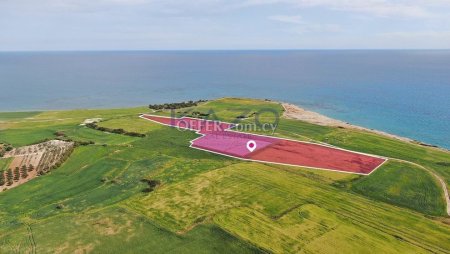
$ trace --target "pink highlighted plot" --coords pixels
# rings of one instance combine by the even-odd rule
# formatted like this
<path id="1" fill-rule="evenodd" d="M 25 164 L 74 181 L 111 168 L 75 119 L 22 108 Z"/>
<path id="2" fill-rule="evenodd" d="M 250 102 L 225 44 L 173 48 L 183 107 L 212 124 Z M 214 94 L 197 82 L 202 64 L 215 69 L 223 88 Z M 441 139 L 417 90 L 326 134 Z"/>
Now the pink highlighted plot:
<path id="1" fill-rule="evenodd" d="M 233 124 L 226 123 L 215 121 L 191 118 L 187 117 L 179 118 L 173 118 L 150 115 L 142 115 L 139 117 L 158 123 L 173 127 L 192 130 L 203 136 L 191 141 L 191 147 L 240 159 L 253 161 L 305 167 L 337 171 L 360 174 L 369 174 L 384 163 L 387 159 L 372 155 L 364 154 L 333 147 L 324 145 L 278 138 L 238 132 L 231 130 Z M 255 147 L 248 147 L 249 142 L 254 143 Z"/>
<path id="2" fill-rule="evenodd" d="M 256 149 L 252 152 L 256 152 L 265 148 L 275 143 L 277 141 L 268 138 L 264 138 L 256 136 L 250 136 L 246 134 L 233 132 L 225 132 L 219 133 L 208 134 L 202 137 L 197 139 L 192 142 L 192 147 L 200 148 L 206 150 L 215 151 L 213 152 L 223 153 L 237 157 L 248 158 L 251 152 L 247 148 L 247 143 L 250 139 L 254 140 L 257 144 Z"/>

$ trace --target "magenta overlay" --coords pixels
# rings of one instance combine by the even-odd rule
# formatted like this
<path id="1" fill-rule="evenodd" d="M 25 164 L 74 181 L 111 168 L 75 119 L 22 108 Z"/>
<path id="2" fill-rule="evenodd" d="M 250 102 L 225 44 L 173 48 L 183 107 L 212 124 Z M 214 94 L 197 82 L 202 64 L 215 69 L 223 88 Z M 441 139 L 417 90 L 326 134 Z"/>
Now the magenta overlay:
<path id="1" fill-rule="evenodd" d="M 182 129 L 187 129 L 195 131 L 203 136 L 191 141 L 191 147 L 216 153 L 248 160 L 288 165 L 332 170 L 339 171 L 362 174 L 369 174 L 385 162 L 386 159 L 371 155 L 354 152 L 325 145 L 311 143 L 245 133 L 238 132 L 230 130 L 233 126 L 232 124 L 215 121 L 198 119 L 186 117 L 180 118 L 173 118 L 150 115 L 141 115 L 142 118 L 165 125 Z M 256 145 L 256 149 L 251 152 L 247 149 L 247 142 L 251 140 L 255 141 Z"/>

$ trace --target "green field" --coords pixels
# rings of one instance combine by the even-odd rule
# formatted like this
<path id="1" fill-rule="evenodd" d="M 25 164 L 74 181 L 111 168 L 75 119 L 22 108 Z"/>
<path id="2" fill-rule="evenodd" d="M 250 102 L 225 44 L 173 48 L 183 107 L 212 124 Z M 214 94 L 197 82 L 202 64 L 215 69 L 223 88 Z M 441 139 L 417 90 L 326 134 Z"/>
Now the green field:
<path id="1" fill-rule="evenodd" d="M 18 119 L 30 118 L 40 113 L 41 112 L 0 112 L 0 121 L 10 121 Z"/>
<path id="2" fill-rule="evenodd" d="M 0 193 L 0 253 L 258 253 L 262 252 L 285 253 L 450 253 L 450 228 L 441 186 L 427 170 L 437 173 L 450 185 L 450 153 L 436 149 L 403 142 L 360 131 L 320 126 L 282 118 L 274 135 L 302 140 L 311 140 L 328 143 L 341 147 L 407 161 L 391 160 L 369 176 L 363 176 L 302 168 L 246 162 L 189 148 L 189 141 L 198 136 L 192 132 L 182 132 L 138 118 L 138 113 L 150 112 L 142 107 L 138 108 L 103 110 L 85 110 L 0 114 L 0 142 L 21 146 L 54 137 L 56 131 L 64 132 L 67 137 L 79 141 L 95 141 L 94 145 L 78 146 L 68 160 L 58 169 L 18 187 Z M 257 112 L 268 108 L 281 116 L 282 108 L 278 103 L 256 100 L 227 98 L 203 103 L 190 111 L 211 112 L 220 120 L 233 121 L 244 112 Z M 143 133 L 147 136 L 140 138 L 102 132 L 79 125 L 87 118 L 102 118 L 99 126 Z M 148 186 L 142 179 L 158 180 L 161 184 L 151 193 L 143 192 Z M 261 121 L 274 122 L 274 112 L 267 111 L 259 116 Z M 9 161 L 0 158 L 0 171 Z M 180 109 L 179 114 L 190 110 Z M 157 114 L 170 114 L 166 111 Z"/>
<path id="3" fill-rule="evenodd" d="M 440 215 L 443 213 L 442 208 L 446 206 L 444 200 L 440 194 L 441 190 L 435 179 L 429 174 L 422 169 L 416 166 L 400 162 L 391 161 L 383 167 L 376 171 L 369 177 L 364 177 L 355 182 L 352 186 L 352 190 L 363 195 L 365 195 L 381 201 L 406 207 L 432 215 Z"/>
<path id="4" fill-rule="evenodd" d="M 8 167 L 12 160 L 12 158 L 9 158 L 5 159 L 0 159 L 0 172 L 1 172 L 8 169 Z"/>

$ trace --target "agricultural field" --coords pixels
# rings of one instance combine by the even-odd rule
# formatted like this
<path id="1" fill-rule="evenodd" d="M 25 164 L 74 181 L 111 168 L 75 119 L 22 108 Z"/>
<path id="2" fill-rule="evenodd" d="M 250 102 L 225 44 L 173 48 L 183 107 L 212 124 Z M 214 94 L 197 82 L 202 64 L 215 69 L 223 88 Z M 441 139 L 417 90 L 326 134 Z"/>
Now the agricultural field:
<path id="1" fill-rule="evenodd" d="M 422 169 L 416 166 L 402 162 L 390 161 L 387 165 L 379 170 L 375 171 L 371 177 L 363 177 L 356 181 L 352 185 L 352 190 L 363 195 L 382 201 L 393 204 L 397 204 L 406 207 L 432 215 L 438 215 L 442 214 L 442 207 L 445 207 L 445 201 L 440 194 L 441 190 L 435 179 L 429 174 Z"/>
<path id="2" fill-rule="evenodd" d="M 28 146 L 15 148 L 12 150 L 3 154 L 4 162 L 3 169 L 0 173 L 0 191 L 6 190 L 23 184 L 38 176 L 46 174 L 51 170 L 58 167 L 69 157 L 74 147 L 74 143 L 58 140 L 52 140 Z"/>
<path id="3" fill-rule="evenodd" d="M 189 148 L 190 141 L 198 137 L 196 133 L 163 126 L 138 118 L 139 113 L 170 115 L 166 110 L 154 112 L 144 107 L 126 109 L 57 111 L 22 113 L 0 113 L 0 143 L 12 144 L 16 148 L 55 138 L 57 133 L 64 133 L 65 138 L 84 145 L 78 145 L 67 160 L 59 167 L 24 184 L 0 193 L 0 253 L 143 253 L 151 251 L 159 253 L 450 253 L 450 221 L 446 212 L 446 204 L 442 186 L 430 172 L 437 174 L 450 186 L 450 152 L 405 142 L 362 131 L 321 126 L 295 120 L 280 118 L 275 132 L 252 131 L 260 134 L 326 143 L 339 147 L 386 157 L 390 160 L 368 176 L 243 161 Z M 258 116 L 260 121 L 275 121 L 283 109 L 279 103 L 260 100 L 225 98 L 202 103 L 196 107 L 175 110 L 177 114 L 197 112 L 214 115 L 219 120 L 232 122 L 242 115 L 241 122 L 251 122 L 255 112 L 263 112 Z M 80 125 L 85 119 L 101 118 L 100 127 L 143 133 L 146 137 L 133 137 L 96 130 Z M 0 158 L 0 170 L 11 163 L 12 159 Z"/>

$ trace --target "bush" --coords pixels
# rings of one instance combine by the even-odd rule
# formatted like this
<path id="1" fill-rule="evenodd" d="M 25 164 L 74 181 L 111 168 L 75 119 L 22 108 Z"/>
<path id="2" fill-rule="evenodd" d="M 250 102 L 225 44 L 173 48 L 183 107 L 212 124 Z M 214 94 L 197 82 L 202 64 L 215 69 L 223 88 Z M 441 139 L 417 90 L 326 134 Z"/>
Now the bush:
<path id="1" fill-rule="evenodd" d="M 7 185 L 9 186 L 13 184 L 13 180 L 14 176 L 12 169 L 8 169 L 7 174 Z"/>
<path id="2" fill-rule="evenodd" d="M 28 176 L 28 169 L 24 164 L 21 168 L 20 173 L 22 178 L 27 178 Z"/>
<path id="3" fill-rule="evenodd" d="M 14 176 L 13 178 L 15 182 L 16 180 L 16 182 L 20 180 L 20 171 L 19 167 L 16 167 L 14 170 Z"/>
<path id="4" fill-rule="evenodd" d="M 1 186 L 5 185 L 6 181 L 5 175 L 3 170 L 2 172 L 1 170 L 0 175 L 0 186 Z"/>
<path id="5" fill-rule="evenodd" d="M 159 180 L 145 179 L 140 180 L 145 183 L 147 183 L 148 187 L 142 190 L 142 192 L 148 193 L 154 191 L 155 188 L 161 184 L 161 182 Z"/>
<path id="6" fill-rule="evenodd" d="M 58 131 L 54 133 L 55 136 L 60 137 L 66 137 L 66 134 L 62 131 Z"/>
<path id="7" fill-rule="evenodd" d="M 144 134 L 133 132 L 128 132 L 121 128 L 116 129 L 112 129 L 104 127 L 99 126 L 94 123 L 88 123 L 90 124 L 86 124 L 86 127 L 96 130 L 104 132 L 107 132 L 117 134 L 130 136 L 135 137 L 146 137 L 146 135 Z"/>
<path id="8" fill-rule="evenodd" d="M 195 101 L 189 100 L 191 101 L 177 103 L 173 103 L 155 104 L 151 105 L 150 103 L 149 108 L 155 110 L 173 109 L 177 109 L 196 106 L 199 104 L 197 103 L 205 102 L 208 100 L 201 100 Z"/>
<path id="9" fill-rule="evenodd" d="M 75 146 L 83 146 L 92 145 L 96 143 L 93 141 L 76 141 L 75 144 Z"/>
<path id="10" fill-rule="evenodd" d="M 134 132 L 128 132 L 124 135 L 126 135 L 134 137 L 144 137 L 147 135 L 143 134 Z"/>

